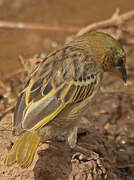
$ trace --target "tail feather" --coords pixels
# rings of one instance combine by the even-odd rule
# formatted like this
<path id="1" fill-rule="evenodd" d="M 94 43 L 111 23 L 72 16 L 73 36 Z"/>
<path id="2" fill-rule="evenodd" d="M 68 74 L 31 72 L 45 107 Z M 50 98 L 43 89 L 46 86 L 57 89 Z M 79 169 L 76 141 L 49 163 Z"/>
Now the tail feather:
<path id="1" fill-rule="evenodd" d="M 19 144 L 19 140 L 17 140 L 12 147 L 7 156 L 4 163 L 6 166 L 10 166 L 16 163 L 16 154 L 17 148 Z"/>
<path id="2" fill-rule="evenodd" d="M 38 135 L 34 132 L 25 132 L 22 136 L 21 135 L 17 141 L 16 141 L 11 149 L 8 154 L 5 161 L 5 165 L 10 166 L 14 164 L 15 163 L 17 163 L 20 167 L 25 168 L 30 166 L 33 160 L 35 153 L 40 142 L 40 139 Z"/>

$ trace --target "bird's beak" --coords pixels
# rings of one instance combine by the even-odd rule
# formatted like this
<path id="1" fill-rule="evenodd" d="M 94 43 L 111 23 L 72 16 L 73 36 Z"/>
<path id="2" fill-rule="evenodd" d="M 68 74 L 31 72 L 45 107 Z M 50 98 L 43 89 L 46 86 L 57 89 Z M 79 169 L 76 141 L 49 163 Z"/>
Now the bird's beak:
<path id="1" fill-rule="evenodd" d="M 122 80 L 123 78 L 124 83 L 128 82 L 127 81 L 127 76 L 126 69 L 124 64 L 123 64 L 119 67 L 117 67 L 117 70 L 120 72 L 121 76 Z"/>

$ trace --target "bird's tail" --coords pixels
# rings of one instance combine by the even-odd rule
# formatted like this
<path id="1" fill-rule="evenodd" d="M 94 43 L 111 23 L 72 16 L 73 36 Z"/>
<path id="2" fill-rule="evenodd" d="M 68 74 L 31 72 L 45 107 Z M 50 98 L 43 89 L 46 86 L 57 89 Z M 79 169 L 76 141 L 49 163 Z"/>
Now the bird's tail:
<path id="1" fill-rule="evenodd" d="M 40 142 L 40 139 L 38 135 L 34 132 L 26 131 L 28 132 L 26 132 L 19 137 L 18 140 L 16 140 L 14 144 L 8 154 L 5 160 L 5 164 L 6 166 L 10 166 L 16 163 L 20 166 L 20 167 L 25 168 L 30 166 L 33 160 L 35 153 Z"/>

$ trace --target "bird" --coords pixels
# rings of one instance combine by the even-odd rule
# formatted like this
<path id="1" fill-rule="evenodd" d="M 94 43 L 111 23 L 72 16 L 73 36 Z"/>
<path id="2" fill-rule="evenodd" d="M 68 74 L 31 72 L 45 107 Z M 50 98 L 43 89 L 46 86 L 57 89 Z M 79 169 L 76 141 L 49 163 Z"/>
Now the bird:
<path id="1" fill-rule="evenodd" d="M 77 144 L 77 132 L 82 117 L 92 106 L 91 104 L 102 83 L 104 72 L 114 72 L 117 77 L 126 83 L 127 79 L 126 66 L 126 54 L 120 42 L 107 33 L 92 31 L 76 38 L 67 44 L 49 54 L 39 64 L 31 74 L 26 84 L 19 97 L 14 111 L 13 130 L 13 135 L 18 136 L 12 147 L 7 154 L 5 161 L 5 165 L 8 166 L 15 164 L 22 168 L 26 168 L 31 165 L 38 147 L 40 143 L 45 141 L 50 140 L 54 137 L 65 134 L 66 143 L 72 148 L 75 148 Z"/>

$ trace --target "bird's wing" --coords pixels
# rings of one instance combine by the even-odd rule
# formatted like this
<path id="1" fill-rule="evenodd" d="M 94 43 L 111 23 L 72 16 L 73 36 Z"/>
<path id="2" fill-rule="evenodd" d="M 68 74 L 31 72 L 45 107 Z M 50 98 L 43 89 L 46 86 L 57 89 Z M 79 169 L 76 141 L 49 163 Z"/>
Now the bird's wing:
<path id="1" fill-rule="evenodd" d="M 82 51 L 72 47 L 66 47 L 51 54 L 43 61 L 41 63 L 33 73 L 20 97 L 16 106 L 14 117 L 14 126 L 17 126 L 20 122 L 23 129 L 27 129 L 34 130 L 40 128 L 51 121 L 55 117 L 68 105 L 70 106 L 74 104 L 78 103 L 82 101 L 91 95 L 95 88 L 95 87 L 99 85 L 100 81 L 100 70 L 94 60 L 88 55 Z"/>

